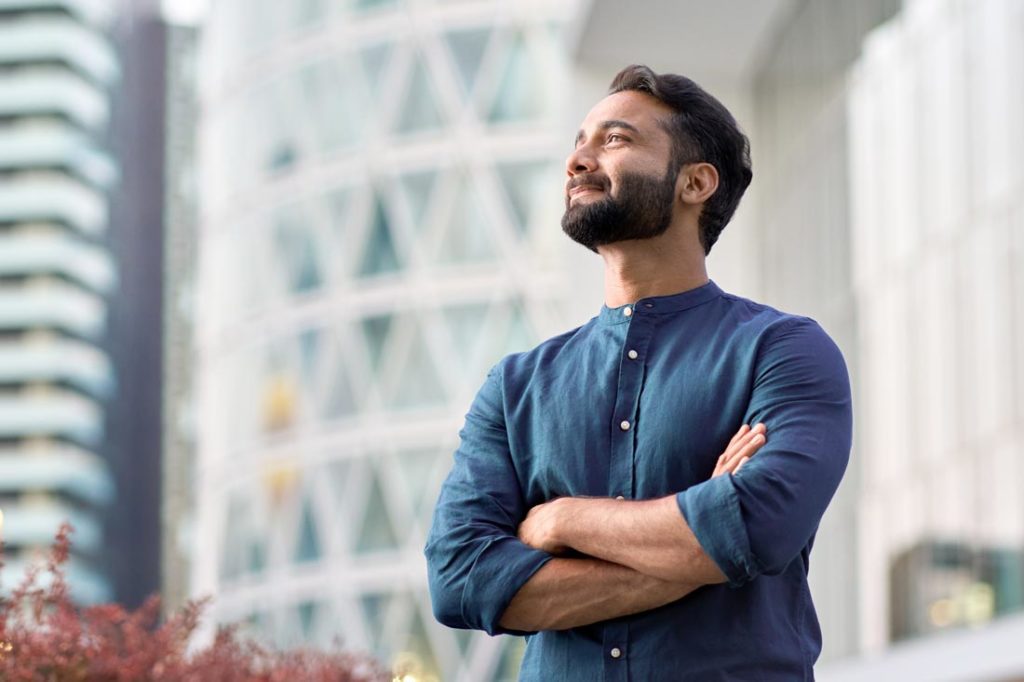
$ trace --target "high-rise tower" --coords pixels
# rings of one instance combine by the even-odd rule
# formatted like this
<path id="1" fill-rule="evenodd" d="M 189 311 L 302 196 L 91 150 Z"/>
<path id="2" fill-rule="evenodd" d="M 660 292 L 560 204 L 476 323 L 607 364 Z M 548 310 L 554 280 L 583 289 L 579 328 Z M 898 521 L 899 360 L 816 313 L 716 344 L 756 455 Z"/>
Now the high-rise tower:
<path id="1" fill-rule="evenodd" d="M 69 519 L 75 527 L 68 577 L 74 597 L 86 602 L 108 599 L 112 590 L 102 571 L 102 508 L 112 497 L 111 475 L 99 451 L 103 440 L 104 402 L 115 386 L 110 360 L 102 348 L 108 297 L 116 281 L 116 269 L 104 241 L 108 220 L 107 192 L 117 178 L 117 166 L 102 144 L 110 116 L 109 91 L 118 77 L 118 61 L 105 32 L 109 16 L 101 3 L 68 0 L 3 0 L 0 4 L 0 506 L 4 510 L 5 589 L 15 584 L 34 550 L 49 547 L 59 523 Z"/>

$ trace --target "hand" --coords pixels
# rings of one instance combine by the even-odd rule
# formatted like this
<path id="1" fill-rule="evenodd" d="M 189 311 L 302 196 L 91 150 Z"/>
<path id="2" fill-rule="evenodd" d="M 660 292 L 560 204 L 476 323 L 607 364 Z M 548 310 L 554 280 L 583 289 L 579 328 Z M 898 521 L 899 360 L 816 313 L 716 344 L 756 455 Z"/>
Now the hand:
<path id="1" fill-rule="evenodd" d="M 565 507 L 572 498 L 556 498 L 550 501 L 533 507 L 520 525 L 518 531 L 518 536 L 521 541 L 534 548 L 553 554 L 558 555 L 566 553 L 569 548 L 558 540 L 558 529 Z"/>
<path id="2" fill-rule="evenodd" d="M 711 478 L 727 473 L 735 474 L 766 442 L 766 426 L 762 423 L 758 423 L 752 429 L 745 423 L 733 437 L 726 449 L 719 458 Z"/>

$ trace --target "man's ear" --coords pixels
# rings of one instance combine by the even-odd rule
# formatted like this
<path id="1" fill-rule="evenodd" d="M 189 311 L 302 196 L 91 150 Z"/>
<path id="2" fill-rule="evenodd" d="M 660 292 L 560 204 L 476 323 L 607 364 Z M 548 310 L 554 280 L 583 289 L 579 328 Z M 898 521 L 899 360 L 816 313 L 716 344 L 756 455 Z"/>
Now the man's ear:
<path id="1" fill-rule="evenodd" d="M 686 164 L 681 170 L 677 183 L 677 195 L 684 204 L 695 205 L 703 204 L 714 194 L 718 187 L 719 177 L 717 169 L 711 164 L 704 162 Z"/>

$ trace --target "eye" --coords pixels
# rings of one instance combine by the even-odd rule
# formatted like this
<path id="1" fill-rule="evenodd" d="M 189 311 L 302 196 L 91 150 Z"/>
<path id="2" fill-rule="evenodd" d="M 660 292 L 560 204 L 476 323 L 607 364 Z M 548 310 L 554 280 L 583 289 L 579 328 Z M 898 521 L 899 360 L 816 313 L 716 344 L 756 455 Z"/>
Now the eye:
<path id="1" fill-rule="evenodd" d="M 625 142 L 629 140 L 623 135 L 619 133 L 610 133 L 606 139 L 608 143 L 617 142 Z"/>

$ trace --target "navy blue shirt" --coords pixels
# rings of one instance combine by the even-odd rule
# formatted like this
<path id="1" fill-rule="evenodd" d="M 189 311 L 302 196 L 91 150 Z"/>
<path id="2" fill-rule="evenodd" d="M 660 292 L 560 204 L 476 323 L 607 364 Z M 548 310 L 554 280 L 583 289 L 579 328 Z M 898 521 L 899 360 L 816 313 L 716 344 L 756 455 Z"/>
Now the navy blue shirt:
<path id="1" fill-rule="evenodd" d="M 607 308 L 583 326 L 549 340 L 528 352 L 507 356 L 491 370 L 468 412 L 450 474 L 442 486 L 426 548 L 431 596 L 436 617 L 447 626 L 507 634 L 498 622 L 515 594 L 552 556 L 521 543 L 516 530 L 531 507 L 560 496 L 600 496 L 648 499 L 675 494 L 680 510 L 702 547 L 727 577 L 728 583 L 703 586 L 678 601 L 650 611 L 567 630 L 526 633 L 528 640 L 520 680 L 689 680 L 811 680 L 822 639 L 807 583 L 809 556 L 817 526 L 845 471 L 851 447 L 852 413 L 848 372 L 838 347 L 813 319 L 788 314 L 725 292 L 711 282 L 676 295 L 647 298 L 619 308 Z M 741 425 L 765 422 L 768 441 L 739 473 L 711 478 L 717 459 Z"/>

